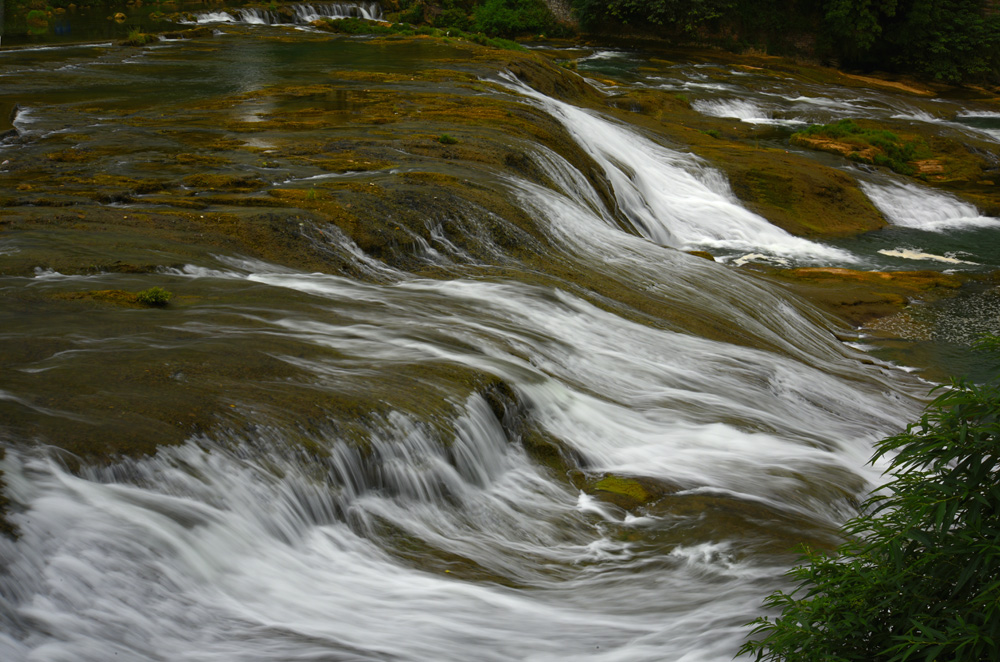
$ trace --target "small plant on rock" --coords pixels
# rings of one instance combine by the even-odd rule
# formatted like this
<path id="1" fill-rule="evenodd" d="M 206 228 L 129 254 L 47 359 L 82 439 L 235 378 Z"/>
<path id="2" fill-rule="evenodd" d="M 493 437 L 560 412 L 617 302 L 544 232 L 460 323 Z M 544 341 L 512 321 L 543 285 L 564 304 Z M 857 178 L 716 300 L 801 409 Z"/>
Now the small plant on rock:
<path id="1" fill-rule="evenodd" d="M 135 296 L 135 302 L 152 307 L 161 307 L 166 306 L 173 294 L 161 287 L 154 286 L 154 287 L 138 292 Z"/>

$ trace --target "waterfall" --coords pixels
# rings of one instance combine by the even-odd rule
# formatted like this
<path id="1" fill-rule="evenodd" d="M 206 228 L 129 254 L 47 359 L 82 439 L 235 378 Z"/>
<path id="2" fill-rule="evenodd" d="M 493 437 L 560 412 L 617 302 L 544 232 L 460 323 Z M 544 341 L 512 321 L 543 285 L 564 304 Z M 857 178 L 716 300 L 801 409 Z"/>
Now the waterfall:
<path id="1" fill-rule="evenodd" d="M 741 122 L 753 124 L 765 124 L 795 126 L 801 126 L 807 123 L 803 120 L 775 118 L 772 111 L 763 108 L 757 103 L 741 99 L 723 99 L 721 100 L 696 100 L 691 104 L 694 109 L 703 114 L 715 117 L 739 119 Z"/>
<path id="2" fill-rule="evenodd" d="M 614 191 L 619 208 L 636 231 L 656 243 L 682 249 L 717 249 L 745 252 L 758 252 L 788 258 L 801 258 L 826 262 L 852 262 L 854 258 L 846 252 L 793 236 L 743 207 L 733 194 L 724 176 L 693 155 L 672 150 L 640 134 L 637 130 L 620 125 L 597 114 L 545 96 L 515 82 L 510 82 L 514 89 L 531 98 L 560 121 L 579 143 L 601 166 Z"/>
<path id="3" fill-rule="evenodd" d="M 334 3 L 312 4 L 303 3 L 290 6 L 291 13 L 255 8 L 244 8 L 219 12 L 206 12 L 193 14 L 197 23 L 233 22 L 260 25 L 308 24 L 320 18 L 358 18 L 366 20 L 382 20 L 382 8 L 378 3 L 370 2 L 368 3 Z"/>
<path id="4" fill-rule="evenodd" d="M 891 182 L 884 184 L 862 182 L 861 187 L 872 202 L 886 217 L 892 224 L 902 227 L 938 232 L 953 229 L 1000 225 L 1000 219 L 982 216 L 975 206 L 944 193 L 936 191 L 908 182 Z"/>

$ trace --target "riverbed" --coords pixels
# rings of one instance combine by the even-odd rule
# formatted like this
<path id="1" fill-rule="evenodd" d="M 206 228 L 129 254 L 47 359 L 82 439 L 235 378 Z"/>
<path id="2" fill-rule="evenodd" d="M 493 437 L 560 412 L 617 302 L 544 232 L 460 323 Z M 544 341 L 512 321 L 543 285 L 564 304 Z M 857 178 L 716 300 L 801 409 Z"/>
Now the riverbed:
<path id="1" fill-rule="evenodd" d="M 107 42 L 0 50 L 0 106 L 14 107 L 13 133 L 0 142 L 0 429 L 8 519 L 19 535 L 0 538 L 0 655 L 6 660 L 730 660 L 802 544 L 827 549 L 881 470 L 868 464 L 873 443 L 916 417 L 936 376 L 984 363 L 971 345 L 980 332 L 997 332 L 996 294 L 989 283 L 906 310 L 869 327 L 851 327 L 774 277 L 774 269 L 926 270 L 980 276 L 1000 266 L 997 218 L 978 201 L 991 184 L 976 182 L 973 196 L 788 144 L 795 128 L 855 116 L 957 135 L 995 160 L 1000 118 L 989 99 L 956 99 L 820 81 L 796 69 L 632 49 L 537 43 L 527 53 L 498 51 L 450 38 L 347 37 L 304 28 L 215 20 L 214 35 L 131 48 Z M 744 199 L 714 153 L 809 165 L 824 182 L 847 182 L 829 209 L 863 204 L 882 229 L 828 237 L 784 230 Z M 145 306 L 130 297 L 155 286 L 172 293 L 166 307 Z"/>

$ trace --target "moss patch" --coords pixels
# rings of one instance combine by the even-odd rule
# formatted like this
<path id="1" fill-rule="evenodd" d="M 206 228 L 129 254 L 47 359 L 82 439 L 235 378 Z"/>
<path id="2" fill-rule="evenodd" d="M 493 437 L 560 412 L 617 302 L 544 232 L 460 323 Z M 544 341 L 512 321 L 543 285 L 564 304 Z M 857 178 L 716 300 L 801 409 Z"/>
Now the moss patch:
<path id="1" fill-rule="evenodd" d="M 791 137 L 792 144 L 834 153 L 840 154 L 854 161 L 887 167 L 901 174 L 908 175 L 918 174 L 918 167 L 913 163 L 918 160 L 930 160 L 932 155 L 929 146 L 920 136 L 908 137 L 901 137 L 895 133 L 881 128 L 860 125 L 851 119 L 844 119 L 835 123 L 826 125 L 813 125 Z"/>
<path id="2" fill-rule="evenodd" d="M 601 478 L 590 484 L 586 490 L 595 496 L 627 510 L 631 510 L 648 505 L 672 491 L 676 491 L 675 487 L 667 485 L 660 481 L 651 478 L 623 476 L 610 474 L 605 474 Z"/>
<path id="3" fill-rule="evenodd" d="M 772 223 L 793 234 L 809 237 L 832 237 L 853 235 L 885 227 L 888 223 L 859 188 L 855 179 L 844 172 L 824 166 L 799 155 L 776 149 L 759 149 L 736 143 L 730 144 L 713 141 L 717 145 L 700 145 L 697 152 L 708 158 L 728 175 L 733 192 L 753 211 L 765 217 Z"/>
<path id="4" fill-rule="evenodd" d="M 189 187 L 213 190 L 218 189 L 250 191 L 266 187 L 266 183 L 259 179 L 248 175 L 233 175 L 204 173 L 202 174 L 190 175 L 183 178 L 184 184 Z"/>

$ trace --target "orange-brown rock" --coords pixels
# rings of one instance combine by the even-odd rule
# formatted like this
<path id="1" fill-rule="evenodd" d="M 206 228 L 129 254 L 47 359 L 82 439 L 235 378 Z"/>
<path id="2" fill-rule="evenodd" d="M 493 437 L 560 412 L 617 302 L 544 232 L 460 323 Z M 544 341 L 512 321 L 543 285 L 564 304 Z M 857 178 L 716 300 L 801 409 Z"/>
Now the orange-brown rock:
<path id="1" fill-rule="evenodd" d="M 897 312 L 903 308 L 914 298 L 928 299 L 949 294 L 969 280 L 968 276 L 942 273 L 934 271 L 862 271 L 840 268 L 796 268 L 771 271 L 771 276 L 789 285 L 793 290 L 854 326 L 860 326 L 876 318 Z"/>

